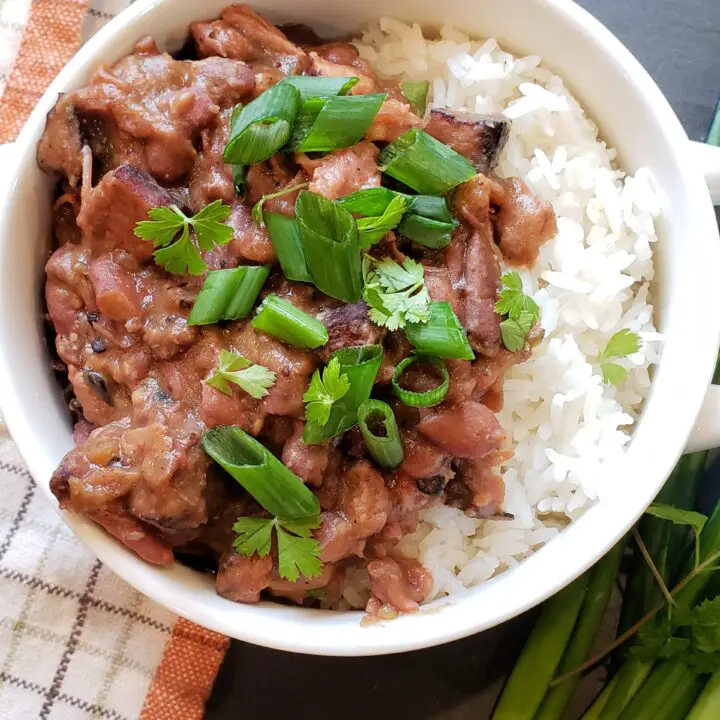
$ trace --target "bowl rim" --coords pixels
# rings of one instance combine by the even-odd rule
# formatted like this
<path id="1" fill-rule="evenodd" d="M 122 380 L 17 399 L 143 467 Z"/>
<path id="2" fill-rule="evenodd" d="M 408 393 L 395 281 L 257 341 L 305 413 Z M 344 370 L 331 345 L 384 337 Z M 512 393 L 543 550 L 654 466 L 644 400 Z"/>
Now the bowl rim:
<path id="1" fill-rule="evenodd" d="M 485 616 L 469 613 L 472 590 L 463 591 L 385 625 L 383 633 L 367 628 L 358 633 L 360 612 L 332 613 L 262 603 L 252 606 L 233 604 L 233 613 L 227 611 L 228 600 L 209 601 L 206 583 L 200 581 L 192 571 L 184 568 L 165 570 L 149 567 L 81 516 L 61 512 L 66 523 L 100 560 L 142 593 L 181 616 L 223 634 L 268 647 L 302 653 L 339 656 L 378 655 L 424 648 L 459 639 L 493 626 L 530 609 L 571 582 L 595 562 L 622 537 L 628 526 L 614 528 L 566 573 L 552 581 L 541 580 L 535 559 L 542 555 L 550 561 L 553 542 L 518 566 L 526 571 L 509 571 L 482 584 L 483 589 L 492 587 L 499 581 L 518 594 L 504 611 Z M 529 0 L 573 24 L 622 66 L 629 83 L 651 103 L 669 149 L 683 175 L 683 184 L 696 194 L 692 210 L 698 213 L 699 222 L 715 228 L 711 202 L 703 198 L 704 181 L 698 170 L 679 154 L 679 148 L 689 140 L 672 108 L 652 78 L 624 45 L 595 18 L 570 0 Z M 144 16 L 170 4 L 173 0 L 138 0 L 113 19 L 81 48 L 43 95 L 16 142 L 19 161 L 0 210 L 0 245 L 6 234 L 5 225 L 23 166 L 35 161 L 35 139 L 57 94 L 73 84 L 74 80 L 89 67 L 101 64 L 107 42 L 131 28 L 141 25 Z M 42 440 L 39 430 L 24 413 L 22 399 L 12 382 L 12 373 L 0 347 L 0 395 L 7 424 L 33 476 L 44 477 L 36 451 Z M 697 349 L 704 357 L 692 390 L 687 395 L 681 426 L 688 428 L 675 436 L 664 451 L 668 458 L 679 458 L 692 425 L 703 396 L 702 382 L 709 383 L 720 336 L 720 314 L 714 313 L 705 336 L 698 341 Z M 720 257 L 711 232 L 705 247 L 717 265 Z M 598 506 L 588 511 L 581 521 L 590 529 L 590 518 L 599 517 Z M 46 480 L 38 483 L 44 493 L 57 508 Z M 640 505 L 628 515 L 634 523 L 645 509 Z M 540 589 L 529 593 L 525 584 L 534 579 Z M 563 533 L 581 537 L 588 533 L 573 532 L 574 524 Z M 446 622 L 429 621 L 441 611 Z M 354 626 L 348 629 L 348 617 Z M 307 622 L 312 615 L 317 622 Z M 458 610 L 464 603 L 466 612 Z"/>

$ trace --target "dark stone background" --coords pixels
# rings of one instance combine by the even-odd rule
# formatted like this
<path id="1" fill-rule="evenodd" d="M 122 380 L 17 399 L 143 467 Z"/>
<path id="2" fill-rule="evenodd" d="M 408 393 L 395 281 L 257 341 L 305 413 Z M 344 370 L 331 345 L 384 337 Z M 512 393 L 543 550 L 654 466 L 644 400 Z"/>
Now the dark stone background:
<path id="1" fill-rule="evenodd" d="M 229 720 L 241 717 L 251 720 L 285 720 L 289 718 L 320 720 L 364 720 L 370 718 L 401 720 L 484 720 L 489 717 L 494 699 L 534 619 L 531 613 L 485 633 L 438 648 L 399 655 L 374 658 L 328 658 L 293 655 L 233 641 L 207 708 L 207 720 Z M 720 0 L 578 0 L 621 38 L 650 72 L 669 99 L 692 139 L 704 140 L 720 95 Z M 587 683 L 588 698 L 592 698 L 593 683 Z"/>

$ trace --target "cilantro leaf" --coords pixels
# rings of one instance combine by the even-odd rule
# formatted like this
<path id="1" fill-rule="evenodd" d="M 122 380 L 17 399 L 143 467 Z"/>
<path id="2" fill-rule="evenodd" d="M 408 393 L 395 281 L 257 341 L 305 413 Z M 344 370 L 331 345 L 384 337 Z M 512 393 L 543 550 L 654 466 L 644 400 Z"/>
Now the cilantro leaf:
<path id="1" fill-rule="evenodd" d="M 150 220 L 138 222 L 133 233 L 141 239 L 152 241 L 156 249 L 154 255 L 157 263 L 170 273 L 200 275 L 208 269 L 198 250 L 210 251 L 215 247 L 225 245 L 231 241 L 233 236 L 233 229 L 222 222 L 229 217 L 231 209 L 218 200 L 207 206 L 192 218 L 185 215 L 178 207 L 154 208 L 148 212 Z M 196 243 L 192 239 L 190 232 L 191 226 L 194 231 Z"/>
<path id="2" fill-rule="evenodd" d="M 237 536 L 232 544 L 234 548 L 240 555 L 250 556 L 254 554 L 264 557 L 270 552 L 274 520 L 270 519 L 250 517 L 240 517 L 232 527 Z"/>
<path id="3" fill-rule="evenodd" d="M 284 521 L 278 520 L 276 524 L 277 528 L 278 552 L 279 572 L 280 576 L 292 582 L 298 581 L 300 574 L 309 579 L 317 577 L 322 573 L 323 564 L 319 558 L 320 552 L 319 542 L 313 538 L 299 537 L 286 531 L 281 524 Z"/>
<path id="4" fill-rule="evenodd" d="M 695 646 L 700 651 L 706 653 L 720 653 L 720 596 L 713 599 L 708 599 L 690 609 L 684 608 L 673 616 L 673 621 L 679 626 L 690 626 Z"/>
<path id="5" fill-rule="evenodd" d="M 501 337 L 506 348 L 512 352 L 518 352 L 523 349 L 528 335 L 540 318 L 540 308 L 534 300 L 523 292 L 522 280 L 517 272 L 509 272 L 502 276 L 502 287 L 498 294 L 498 298 L 495 304 L 495 313 L 508 316 L 500 325 Z"/>
<path id="6" fill-rule="evenodd" d="M 599 357 L 604 360 L 616 357 L 624 357 L 639 351 L 641 344 L 639 336 L 635 333 L 628 329 L 623 329 L 613 334 L 607 345 Z"/>
<path id="7" fill-rule="evenodd" d="M 219 355 L 218 366 L 206 381 L 210 385 L 227 395 L 233 395 L 230 382 L 236 385 L 256 399 L 260 399 L 268 395 L 268 389 L 274 385 L 276 378 L 276 374 L 264 366 L 258 365 L 253 365 L 243 356 L 223 349 Z"/>
<path id="8" fill-rule="evenodd" d="M 617 386 L 626 379 L 629 370 L 616 363 L 607 361 L 612 358 L 620 358 L 636 352 L 640 349 L 642 343 L 638 335 L 628 329 L 623 329 L 613 334 L 605 348 L 595 359 L 599 362 L 603 378 L 603 382 Z"/>
<path id="9" fill-rule="evenodd" d="M 644 511 L 648 514 L 658 518 L 670 521 L 677 525 L 686 525 L 691 527 L 698 532 L 702 531 L 708 519 L 706 515 L 700 513 L 671 506 L 666 504 L 658 503 L 653 503 Z"/>
<path id="10" fill-rule="evenodd" d="M 424 267 L 410 258 L 406 258 L 401 265 L 390 259 L 377 260 L 366 254 L 363 260 L 363 274 L 365 285 L 363 297 L 369 308 L 369 317 L 373 322 L 390 330 L 396 330 L 403 327 L 408 323 L 427 323 L 430 316 L 429 304 L 430 298 L 424 283 Z"/>
<path id="11" fill-rule="evenodd" d="M 671 521 L 673 524 L 690 526 L 693 530 L 695 538 L 695 561 L 696 567 L 700 562 L 700 534 L 708 519 L 706 515 L 692 511 L 678 508 L 669 505 L 658 503 L 653 503 L 646 511 L 647 514 L 666 520 Z"/>
<path id="12" fill-rule="evenodd" d="M 689 639 L 674 636 L 670 622 L 666 621 L 658 624 L 652 623 L 645 626 L 638 632 L 636 644 L 631 648 L 630 653 L 633 659 L 639 662 L 655 662 L 660 659 L 682 658 L 690 649 L 691 643 Z"/>
<path id="13" fill-rule="evenodd" d="M 379 242 L 388 232 L 398 226 L 407 210 L 408 202 L 407 198 L 401 195 L 395 195 L 388 204 L 381 216 L 364 217 L 357 220 L 356 222 L 359 233 L 359 238 L 360 248 L 364 250 Z"/>
<path id="14" fill-rule="evenodd" d="M 308 422 L 314 422 L 324 426 L 328 421 L 333 404 L 346 395 L 350 387 L 350 383 L 347 374 L 340 374 L 341 365 L 338 358 L 332 358 L 321 375 L 319 370 L 315 370 L 308 389 L 303 398 L 306 404 L 306 418 Z"/>
<path id="15" fill-rule="evenodd" d="M 270 518 L 240 517 L 232 527 L 237 536 L 233 543 L 235 551 L 247 557 L 257 554 L 260 558 L 267 556 L 271 550 L 273 530 L 277 533 L 278 570 L 281 577 L 295 583 L 301 575 L 308 579 L 317 577 L 322 573 L 323 564 L 320 558 L 320 546 L 318 541 L 312 537 L 312 531 L 320 526 L 320 516 L 313 516 L 305 518 Z"/>
<path id="16" fill-rule="evenodd" d="M 600 365 L 603 378 L 603 382 L 617 386 L 623 382 L 627 376 L 628 372 L 627 369 L 616 363 L 608 362 Z"/>

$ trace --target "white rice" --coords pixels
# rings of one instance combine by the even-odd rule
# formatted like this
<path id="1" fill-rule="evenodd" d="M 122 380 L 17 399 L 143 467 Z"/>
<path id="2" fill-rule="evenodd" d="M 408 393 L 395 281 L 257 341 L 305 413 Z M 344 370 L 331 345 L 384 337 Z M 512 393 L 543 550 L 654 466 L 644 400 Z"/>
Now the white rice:
<path id="1" fill-rule="evenodd" d="M 556 75 L 541 66 L 539 56 L 517 58 L 502 50 L 494 39 L 474 40 L 451 27 L 441 27 L 438 40 L 425 39 L 419 26 L 383 18 L 356 43 L 361 55 L 384 77 L 431 81 L 434 106 L 481 113 L 503 113 L 512 120 L 512 132 L 497 172 L 502 176 L 521 176 L 535 194 L 553 203 L 558 220 L 558 235 L 544 247 L 533 272 L 521 272 L 525 288 L 540 306 L 545 338 L 529 361 L 512 369 L 505 382 L 505 408 L 499 417 L 513 443 L 515 457 L 504 466 L 505 496 L 504 510 L 515 517 L 511 520 L 477 520 L 452 507 L 440 506 L 424 512 L 418 530 L 401 541 L 400 550 L 419 559 L 433 574 L 434 586 L 430 599 L 483 581 L 522 560 L 528 553 L 552 539 L 567 522 L 577 518 L 602 495 L 603 467 L 607 461 L 624 453 L 633 425 L 649 387 L 649 367 L 657 362 L 661 337 L 655 330 L 648 283 L 653 279 L 652 245 L 656 240 L 654 220 L 661 211 L 646 169 L 628 177 L 614 165 L 616 153 L 598 138 L 598 129 Z M 616 331 L 628 327 L 643 338 L 641 351 L 618 362 L 630 370 L 627 379 L 617 388 L 603 383 L 598 365 L 592 360 Z M 354 572 L 343 599 L 352 607 L 362 606 L 368 594 L 367 573 Z"/>

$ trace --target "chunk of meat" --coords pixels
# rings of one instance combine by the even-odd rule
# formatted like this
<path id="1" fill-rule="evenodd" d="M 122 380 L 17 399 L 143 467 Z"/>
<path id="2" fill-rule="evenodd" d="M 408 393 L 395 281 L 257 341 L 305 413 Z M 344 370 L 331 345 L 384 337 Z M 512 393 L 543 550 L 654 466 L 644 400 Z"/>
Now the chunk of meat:
<path id="1" fill-rule="evenodd" d="M 494 170 L 509 137 L 511 122 L 502 116 L 488 115 L 478 115 L 468 112 L 433 109 L 425 129 L 432 136 L 451 147 L 472 162 L 476 169 L 483 174 L 488 174 Z"/>
<path id="2" fill-rule="evenodd" d="M 495 224 L 499 239 L 499 246 L 503 256 L 509 264 L 531 268 L 537 260 L 541 247 L 557 233 L 556 215 L 551 204 L 534 196 L 521 179 L 517 178 L 500 179 L 492 184 L 491 202 L 497 207 Z"/>
<path id="3" fill-rule="evenodd" d="M 475 376 L 476 382 L 473 399 L 478 400 L 493 386 L 502 379 L 504 373 L 512 366 L 526 361 L 530 356 L 530 350 L 528 349 L 515 353 L 513 353 L 502 347 L 496 356 L 490 357 L 485 356 L 479 357 L 473 365 L 473 372 Z"/>
<path id="4" fill-rule="evenodd" d="M 134 231 L 138 222 L 148 219 L 148 213 L 151 208 L 167 207 L 173 204 L 173 197 L 147 173 L 130 165 L 123 165 L 104 176 L 100 183 L 85 196 L 80 213 L 77 219 L 78 225 L 97 252 L 109 251 L 117 249 L 124 250 L 141 260 L 151 260 L 153 251 L 153 244 L 134 235 Z"/>
<path id="5" fill-rule="evenodd" d="M 411 612 L 417 609 L 419 605 L 429 594 L 432 587 L 432 579 L 430 573 L 417 562 L 408 560 L 402 564 L 390 558 L 379 559 L 369 562 L 367 568 L 371 579 L 373 595 L 383 603 L 391 606 L 402 612 Z"/>
<path id="6" fill-rule="evenodd" d="M 337 566 L 331 563 L 325 563 L 320 575 L 314 578 L 309 579 L 302 576 L 294 582 L 281 578 L 276 570 L 273 574 L 273 578 L 269 586 L 269 590 L 271 594 L 279 597 L 286 597 L 298 604 L 302 604 L 306 597 L 307 592 L 326 587 L 331 584 L 334 578 Z"/>
<path id="7" fill-rule="evenodd" d="M 204 382 L 202 386 L 201 417 L 207 428 L 228 425 L 234 425 L 255 436 L 262 430 L 265 416 L 260 409 L 260 401 L 254 399 L 249 395 L 239 390 L 233 390 L 233 394 L 229 396 Z"/>
<path id="8" fill-rule="evenodd" d="M 69 365 L 68 370 L 68 377 L 71 383 L 75 397 L 82 407 L 83 413 L 87 420 L 98 425 L 105 425 L 120 416 L 124 415 L 127 409 L 127 403 L 123 401 L 120 389 L 110 384 L 103 375 L 92 370 L 82 369 Z"/>
<path id="9" fill-rule="evenodd" d="M 298 172 L 283 154 L 278 153 L 265 162 L 254 164 L 247 172 L 246 182 L 248 203 L 253 206 L 265 196 L 279 192 L 306 182 L 307 178 L 303 171 Z M 294 215 L 295 203 L 300 190 L 265 201 L 264 209 L 268 211 Z"/>
<path id="10" fill-rule="evenodd" d="M 472 401 L 467 401 L 451 407 L 442 407 L 424 417 L 417 426 L 418 432 L 448 454 L 457 458 L 480 459 L 502 446 L 505 441 L 505 433 L 494 414 L 487 407 Z"/>
<path id="11" fill-rule="evenodd" d="M 361 59 L 357 50 L 352 44 L 340 41 L 325 44 L 315 48 L 310 54 L 311 64 L 309 74 L 317 76 L 340 77 L 357 77 L 359 81 L 350 91 L 351 96 L 379 92 L 381 88 L 373 70 L 368 63 Z"/>
<path id="12" fill-rule="evenodd" d="M 463 184 L 456 190 L 453 202 L 456 214 L 476 230 L 483 232 L 490 219 L 490 203 L 492 183 L 485 175 L 478 174 L 471 180 Z"/>
<path id="13" fill-rule="evenodd" d="M 380 187 L 381 175 L 377 165 L 379 150 L 376 146 L 368 142 L 363 142 L 327 155 L 318 161 L 308 161 L 300 155 L 297 160 L 311 178 L 309 190 L 320 194 L 333 200 L 359 190 Z"/>
<path id="14" fill-rule="evenodd" d="M 255 263 L 270 264 L 275 263 L 277 259 L 274 248 L 265 227 L 260 227 L 253 221 L 250 207 L 237 199 L 232 205 L 232 211 L 227 223 L 233 230 L 233 241 L 226 247 L 230 255 L 240 257 Z"/>
<path id="15" fill-rule="evenodd" d="M 45 129 L 38 145 L 37 160 L 41 169 L 48 173 L 53 173 L 63 176 L 71 186 L 75 186 L 81 178 L 83 165 L 81 155 L 82 145 L 79 121 L 75 112 L 74 106 L 67 95 L 61 95 L 53 108 L 48 114 Z"/>
<path id="16" fill-rule="evenodd" d="M 89 518 L 101 526 L 109 533 L 145 561 L 157 566 L 170 566 L 174 561 L 173 551 L 167 544 L 150 533 L 137 521 L 122 511 L 116 512 L 101 510 L 96 510 L 85 513 Z"/>
<path id="17" fill-rule="evenodd" d="M 283 448 L 282 457 L 283 464 L 309 485 L 317 487 L 322 485 L 323 476 L 328 466 L 330 451 L 329 443 L 307 445 L 302 439 L 304 429 L 304 423 L 296 421 L 293 434 L 286 442 Z"/>
<path id="18" fill-rule="evenodd" d="M 365 140 L 376 142 L 391 142 L 410 129 L 421 127 L 424 122 L 412 110 L 408 104 L 393 98 L 388 98 L 380 108 L 365 136 Z"/>
<path id="19" fill-rule="evenodd" d="M 321 547 L 321 558 L 324 562 L 335 561 L 361 552 L 367 538 L 379 532 L 385 526 L 391 507 L 390 496 L 382 477 L 366 460 L 360 460 L 349 466 L 339 479 L 336 499 L 333 510 L 322 514 L 322 524 L 316 535 Z"/>
<path id="20" fill-rule="evenodd" d="M 88 270 L 90 253 L 86 247 L 71 245 L 64 245 L 52 254 L 45 267 L 47 278 L 45 293 L 48 312 L 58 334 L 68 336 L 72 333 L 89 332 L 86 310 L 96 310 L 94 290 L 89 278 Z"/>
<path id="21" fill-rule="evenodd" d="M 340 348 L 367 345 L 381 344 L 385 332 L 369 319 L 367 305 L 363 302 L 355 304 L 345 304 L 338 307 L 326 310 L 319 314 L 316 318 L 327 328 L 329 340 L 320 350 L 322 360 L 327 363 L 332 354 Z"/>
<path id="22" fill-rule="evenodd" d="M 217 591 L 219 595 L 235 602 L 252 603 L 258 602 L 262 591 L 269 587 L 273 576 L 273 560 L 269 554 L 262 558 L 255 554 L 249 557 L 238 554 L 231 550 L 220 557 L 216 581 Z"/>
<path id="23" fill-rule="evenodd" d="M 465 257 L 465 296 L 464 322 L 472 347 L 485 355 L 495 355 L 499 350 L 501 345 L 500 324 L 502 317 L 494 311 L 501 282 L 501 273 L 492 236 L 492 226 L 488 223 L 483 231 L 475 231 L 468 240 Z"/>
<path id="24" fill-rule="evenodd" d="M 98 307 L 101 312 L 113 320 L 124 322 L 140 315 L 140 299 L 131 273 L 109 255 L 105 255 L 91 261 L 89 268 L 89 276 L 94 288 Z"/>
<path id="25" fill-rule="evenodd" d="M 458 317 L 464 317 L 464 310 L 461 295 L 458 289 L 454 287 L 446 267 L 434 267 L 425 265 L 424 270 L 425 286 L 432 301 L 439 302 L 449 302 Z"/>
<path id="26" fill-rule="evenodd" d="M 190 183 L 190 189 L 192 208 L 194 212 L 198 212 L 213 201 L 220 200 L 226 204 L 231 204 L 236 198 L 231 166 L 226 164 L 223 157 L 229 134 L 231 109 L 226 109 L 220 113 L 215 126 L 203 129 L 200 134 L 201 144 L 201 150 L 198 160 L 195 164 Z"/>
<path id="27" fill-rule="evenodd" d="M 262 60 L 269 56 L 275 66 L 285 74 L 301 74 L 309 65 L 308 56 L 302 49 L 289 41 L 285 34 L 258 15 L 246 5 L 233 5 L 224 9 L 219 20 L 194 23 L 189 27 L 199 54 L 204 57 L 218 56 L 246 61 Z"/>
<path id="28" fill-rule="evenodd" d="M 176 60 L 167 54 L 141 54 L 128 55 L 110 68 L 101 68 L 93 77 L 89 85 L 69 95 L 78 113 L 98 116 L 109 119 L 121 131 L 138 142 L 138 151 L 144 158 L 144 165 L 155 176 L 167 183 L 177 182 L 190 172 L 197 156 L 194 144 L 203 128 L 213 126 L 221 109 L 233 105 L 253 90 L 255 79 L 253 71 L 242 62 L 216 57 L 193 62 Z"/>

